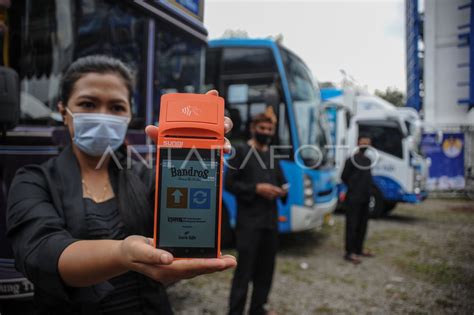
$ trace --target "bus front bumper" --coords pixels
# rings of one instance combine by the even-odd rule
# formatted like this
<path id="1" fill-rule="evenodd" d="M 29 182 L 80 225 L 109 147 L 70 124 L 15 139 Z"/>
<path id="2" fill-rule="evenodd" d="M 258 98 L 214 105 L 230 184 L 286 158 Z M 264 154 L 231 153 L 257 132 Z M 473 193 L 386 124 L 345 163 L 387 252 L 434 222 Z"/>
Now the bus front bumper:
<path id="1" fill-rule="evenodd" d="M 316 204 L 312 207 L 308 207 L 297 205 L 293 205 L 291 208 L 291 231 L 296 232 L 309 230 L 323 226 L 324 218 L 328 213 L 332 213 L 335 209 L 337 205 L 337 197 L 327 202 Z"/>

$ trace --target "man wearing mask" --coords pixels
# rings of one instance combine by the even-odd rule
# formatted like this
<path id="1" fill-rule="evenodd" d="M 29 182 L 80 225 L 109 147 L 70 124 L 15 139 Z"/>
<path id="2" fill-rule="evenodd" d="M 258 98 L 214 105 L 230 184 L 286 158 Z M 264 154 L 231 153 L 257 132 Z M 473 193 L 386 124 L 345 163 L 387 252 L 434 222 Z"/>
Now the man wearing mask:
<path id="1" fill-rule="evenodd" d="M 345 248 L 346 252 L 344 259 L 355 264 L 361 263 L 360 257 L 371 257 L 374 255 L 369 251 L 364 249 L 363 245 L 366 234 L 369 216 L 369 204 L 370 194 L 373 184 L 371 172 L 372 161 L 365 155 L 366 150 L 371 144 L 371 140 L 369 136 L 365 135 L 360 135 L 358 139 L 358 147 L 356 153 L 352 155 L 346 160 L 341 177 L 342 181 L 347 185 L 348 190 L 346 196 L 346 223 Z"/>
<path id="2" fill-rule="evenodd" d="M 252 138 L 246 143 L 236 148 L 236 153 L 234 158 L 230 160 L 225 183 L 227 189 L 236 195 L 238 207 L 236 231 L 236 246 L 238 254 L 238 262 L 232 283 L 230 298 L 229 314 L 243 314 L 249 282 L 253 282 L 253 289 L 250 308 L 250 314 L 266 314 L 265 308 L 272 281 L 278 242 L 277 198 L 286 196 L 286 191 L 282 186 L 285 182 L 277 161 L 270 161 L 273 157 L 269 146 L 275 133 L 276 118 L 272 112 L 259 114 L 252 119 L 250 127 Z"/>

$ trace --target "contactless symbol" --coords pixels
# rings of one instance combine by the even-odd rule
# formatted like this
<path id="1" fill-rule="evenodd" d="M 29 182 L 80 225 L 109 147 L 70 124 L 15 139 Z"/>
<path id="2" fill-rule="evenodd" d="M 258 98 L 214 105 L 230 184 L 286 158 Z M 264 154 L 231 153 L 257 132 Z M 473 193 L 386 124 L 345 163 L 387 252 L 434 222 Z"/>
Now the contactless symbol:
<path id="1" fill-rule="evenodd" d="M 194 115 L 198 116 L 201 114 L 201 110 L 199 107 L 195 106 L 188 105 L 188 106 L 183 107 L 181 110 L 181 112 L 185 115 L 189 117 L 192 115 Z"/>
<path id="2" fill-rule="evenodd" d="M 191 188 L 190 191 L 190 208 L 193 209 L 210 209 L 210 189 L 196 188 Z"/>
<path id="3" fill-rule="evenodd" d="M 172 187 L 168 187 L 167 190 L 167 199 L 166 204 L 167 208 L 187 208 L 188 190 L 185 188 Z"/>

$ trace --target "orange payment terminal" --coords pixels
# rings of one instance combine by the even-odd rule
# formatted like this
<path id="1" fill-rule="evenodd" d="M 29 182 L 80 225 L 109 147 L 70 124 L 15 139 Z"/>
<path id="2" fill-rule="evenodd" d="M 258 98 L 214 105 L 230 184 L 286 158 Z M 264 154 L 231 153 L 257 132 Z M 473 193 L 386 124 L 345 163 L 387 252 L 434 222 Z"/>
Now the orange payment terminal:
<path id="1" fill-rule="evenodd" d="M 154 239 L 155 247 L 168 251 L 178 258 L 217 258 L 220 254 L 221 207 L 222 199 L 222 176 L 224 133 L 224 100 L 220 97 L 211 95 L 178 93 L 164 95 L 161 99 L 158 137 L 157 142 L 155 213 L 154 232 Z"/>

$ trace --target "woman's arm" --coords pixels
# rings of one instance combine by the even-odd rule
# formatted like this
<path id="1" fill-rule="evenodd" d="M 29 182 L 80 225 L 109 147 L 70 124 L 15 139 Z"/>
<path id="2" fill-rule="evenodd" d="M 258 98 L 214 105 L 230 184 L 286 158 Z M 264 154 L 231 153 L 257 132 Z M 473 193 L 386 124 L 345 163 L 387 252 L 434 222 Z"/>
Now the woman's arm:
<path id="1" fill-rule="evenodd" d="M 198 259 L 173 261 L 172 255 L 165 251 L 157 249 L 152 246 L 152 240 L 142 236 L 132 235 L 122 241 L 108 240 L 93 240 L 77 241 L 66 248 L 60 256 L 58 266 L 61 277 L 66 284 L 73 287 L 85 287 L 100 283 L 130 270 L 135 271 L 166 285 L 185 278 L 191 278 L 198 275 L 224 270 L 236 266 L 236 259 L 230 255 L 215 259 Z"/>
<path id="2" fill-rule="evenodd" d="M 158 265 L 171 263 L 173 259 L 170 253 L 156 249 L 146 243 L 149 241 L 144 237 L 140 236 L 131 236 L 122 241 L 116 240 L 88 240 L 78 241 L 68 246 L 62 253 L 59 259 L 58 267 L 61 277 L 66 284 L 73 287 L 84 287 L 97 284 L 131 270 L 141 272 L 146 274 L 146 268 L 140 268 L 140 264 Z"/>

